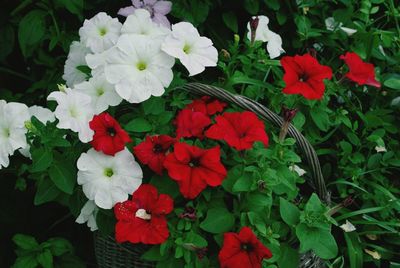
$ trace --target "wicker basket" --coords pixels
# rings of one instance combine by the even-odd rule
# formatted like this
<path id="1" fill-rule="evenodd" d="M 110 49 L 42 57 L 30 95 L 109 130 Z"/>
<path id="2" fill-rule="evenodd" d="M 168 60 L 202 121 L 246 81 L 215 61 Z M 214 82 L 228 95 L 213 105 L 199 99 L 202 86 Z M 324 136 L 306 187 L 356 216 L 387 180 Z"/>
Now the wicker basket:
<path id="1" fill-rule="evenodd" d="M 154 263 L 144 261 L 140 259 L 141 254 L 147 250 L 143 245 L 119 244 L 115 242 L 114 238 L 109 236 L 105 237 L 99 235 L 95 235 L 95 252 L 99 268 L 117 268 L 122 267 L 127 268 L 134 267 L 141 268 L 154 267 Z M 228 103 L 235 104 L 241 108 L 255 113 L 262 119 L 279 127 L 282 126 L 283 120 L 281 117 L 262 105 L 244 96 L 236 95 L 217 87 L 196 83 L 189 83 L 181 88 L 194 95 L 204 96 L 205 95 L 213 97 Z M 316 153 L 312 146 L 304 136 L 292 125 L 289 125 L 288 134 L 295 139 L 303 154 L 311 171 L 311 181 L 308 182 L 315 190 L 321 200 L 328 204 L 330 203 L 330 196 L 325 183 L 321 170 L 320 164 Z M 316 268 L 325 267 L 324 262 L 310 251 L 301 256 L 299 267 L 306 268 Z"/>

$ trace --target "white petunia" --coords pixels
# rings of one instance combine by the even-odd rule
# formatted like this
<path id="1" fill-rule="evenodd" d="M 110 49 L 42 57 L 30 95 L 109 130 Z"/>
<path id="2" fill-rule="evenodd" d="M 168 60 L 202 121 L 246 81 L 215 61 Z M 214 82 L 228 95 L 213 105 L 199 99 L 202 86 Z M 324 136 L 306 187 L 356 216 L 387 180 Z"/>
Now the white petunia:
<path id="1" fill-rule="evenodd" d="M 48 122 L 53 122 L 55 121 L 55 117 L 53 112 L 49 109 L 34 105 L 28 108 L 29 116 L 29 121 L 34 115 L 41 123 L 45 124 Z M 28 143 L 27 146 L 23 148 L 19 149 L 19 151 L 22 155 L 26 157 L 31 158 L 30 150 L 30 146 Z"/>
<path id="2" fill-rule="evenodd" d="M 105 74 L 107 81 L 114 85 L 117 93 L 124 99 L 132 103 L 139 103 L 148 99 L 151 95 L 156 96 L 160 96 L 165 92 L 164 88 L 169 86 L 173 78 L 172 66 L 174 65 L 174 59 L 160 50 L 160 40 L 146 36 L 132 35 L 125 34 L 121 36 L 116 46 L 111 51 L 107 53 L 105 69 Z"/>
<path id="3" fill-rule="evenodd" d="M 4 100 L 0 100 L 0 169 L 3 167 L 8 167 L 9 163 L 9 156 L 13 155 L 15 151 L 20 148 L 25 148 L 27 145 L 26 137 L 25 134 L 27 131 L 25 127 L 25 122 L 29 120 L 29 115 L 28 108 L 25 104 L 12 102 L 8 103 Z"/>
<path id="4" fill-rule="evenodd" d="M 387 150 L 385 146 L 377 146 L 379 145 L 375 146 L 376 153 L 377 151 L 378 153 L 381 152 L 387 152 Z"/>
<path id="5" fill-rule="evenodd" d="M 66 61 L 64 67 L 64 73 L 62 77 L 66 82 L 67 86 L 71 87 L 75 84 L 80 83 L 86 80 L 87 75 L 79 69 L 88 65 L 86 64 L 85 56 L 92 52 L 87 48 L 80 42 L 74 41 L 71 45 L 67 60 Z"/>
<path id="6" fill-rule="evenodd" d="M 117 18 L 113 18 L 102 11 L 89 20 L 85 20 L 83 26 L 79 29 L 79 33 L 82 43 L 96 53 L 102 52 L 110 48 L 115 45 L 120 35 L 120 31 L 122 26 Z"/>
<path id="7" fill-rule="evenodd" d="M 68 88 L 63 92 L 59 91 L 53 92 L 49 95 L 47 99 L 56 101 L 58 104 L 54 113 L 59 122 L 57 125 L 58 128 L 65 129 L 70 129 L 75 132 L 77 132 L 80 140 L 85 143 L 91 141 L 94 133 L 89 126 L 89 121 L 91 121 L 94 115 L 94 110 L 92 106 L 92 101 L 91 97 L 83 93 Z"/>
<path id="8" fill-rule="evenodd" d="M 125 201 L 128 199 L 128 195 L 133 193 L 141 184 L 143 175 L 142 171 L 139 165 L 135 160 L 131 152 L 127 149 L 119 152 L 113 156 L 106 155 L 91 148 L 87 153 L 82 153 L 77 162 L 78 173 L 77 183 L 83 186 L 83 191 L 89 200 L 93 200 L 98 207 L 105 209 L 111 209 L 116 203 Z"/>
<path id="9" fill-rule="evenodd" d="M 91 70 L 91 74 L 93 77 L 96 76 L 104 76 L 104 67 L 106 63 L 107 53 L 110 53 L 108 52 L 113 50 L 111 49 L 113 48 L 109 49 L 100 53 L 90 54 L 86 55 L 86 61 L 88 65 Z"/>
<path id="10" fill-rule="evenodd" d="M 170 31 L 168 28 L 160 26 L 152 21 L 151 15 L 147 10 L 143 9 L 136 9 L 133 14 L 129 15 L 123 25 L 121 29 L 121 34 L 133 34 L 150 36 L 154 37 L 167 35 Z"/>
<path id="11" fill-rule="evenodd" d="M 299 177 L 300 176 L 303 176 L 306 172 L 305 170 L 300 168 L 300 167 L 296 165 L 293 165 L 289 167 L 290 170 L 297 173 Z"/>
<path id="12" fill-rule="evenodd" d="M 114 86 L 107 82 L 104 76 L 95 76 L 86 81 L 76 85 L 74 89 L 84 93 L 90 96 L 92 100 L 92 104 L 94 108 L 95 114 L 99 114 L 104 111 L 108 109 L 109 106 L 115 106 L 121 103 L 122 99 L 116 92 Z"/>
<path id="13" fill-rule="evenodd" d="M 342 27 L 343 23 L 339 22 L 339 23 L 335 21 L 336 20 L 332 17 L 328 17 L 330 18 L 325 19 L 325 25 L 327 30 L 331 31 L 335 31 L 336 29 L 340 29 L 344 32 L 349 36 L 350 36 L 357 32 L 357 30 L 355 29 L 350 28 L 346 27 Z"/>
<path id="14" fill-rule="evenodd" d="M 189 77 L 200 73 L 204 71 L 206 67 L 216 66 L 218 59 L 218 52 L 209 38 L 200 36 L 198 31 L 191 23 L 186 22 L 182 22 L 172 25 L 172 33 L 166 37 L 162 45 L 162 50 L 166 53 L 174 57 L 179 59 L 189 72 Z"/>
<path id="15" fill-rule="evenodd" d="M 94 231 L 98 230 L 98 227 L 96 221 L 96 217 L 99 210 L 99 209 L 93 201 L 89 200 L 88 200 L 83 207 L 80 214 L 76 220 L 76 222 L 80 224 L 87 223 L 87 226 L 91 229 L 89 230 Z"/>
<path id="16" fill-rule="evenodd" d="M 274 32 L 271 31 L 268 26 L 269 22 L 269 18 L 265 16 L 262 15 L 258 16 L 254 16 L 253 19 L 259 18 L 258 24 L 255 35 L 255 39 L 253 40 L 258 41 L 267 42 L 267 50 L 271 59 L 275 58 L 281 55 L 281 54 L 285 52 L 282 47 L 282 39 L 279 35 Z M 247 37 L 250 41 L 251 39 L 251 31 L 250 22 L 248 22 L 247 27 L 248 30 Z"/>

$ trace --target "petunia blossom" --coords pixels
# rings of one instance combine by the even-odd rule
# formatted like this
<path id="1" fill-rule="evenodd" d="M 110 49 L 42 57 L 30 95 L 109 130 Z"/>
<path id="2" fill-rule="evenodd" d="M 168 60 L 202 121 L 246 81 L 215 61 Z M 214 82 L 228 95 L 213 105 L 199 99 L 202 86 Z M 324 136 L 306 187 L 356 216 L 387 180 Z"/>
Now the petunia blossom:
<path id="1" fill-rule="evenodd" d="M 160 50 L 160 41 L 157 39 L 153 39 L 147 36 L 141 36 L 125 34 L 120 37 L 117 44 L 107 55 L 105 69 L 105 73 L 107 81 L 114 85 L 117 92 L 122 98 L 132 103 L 139 103 L 144 101 L 152 96 L 160 96 L 165 92 L 165 88 L 169 86 L 173 78 L 172 66 L 174 65 L 174 59 Z"/>
<path id="2" fill-rule="evenodd" d="M 190 110 L 198 112 L 202 112 L 203 114 L 208 115 L 210 116 L 223 111 L 227 104 L 216 99 L 214 99 L 208 96 L 204 96 L 199 99 L 196 99 L 191 103 L 186 106 L 186 109 L 190 109 Z"/>
<path id="3" fill-rule="evenodd" d="M 105 209 L 111 209 L 116 203 L 124 201 L 128 199 L 128 195 L 135 191 L 141 184 L 143 175 L 140 165 L 135 160 L 132 154 L 126 149 L 115 154 L 115 156 L 110 156 L 96 151 L 92 148 L 86 153 L 82 153 L 77 162 L 78 171 L 77 178 L 78 185 L 81 185 L 84 193 L 88 199 L 93 201 L 99 207 Z"/>
<path id="4" fill-rule="evenodd" d="M 93 139 L 91 143 L 94 149 L 98 151 L 101 151 L 105 154 L 110 155 L 114 155 L 118 152 L 122 151 L 125 147 L 125 144 L 131 142 L 131 139 L 126 131 L 123 130 L 119 124 L 109 113 L 103 113 L 99 115 L 95 115 L 89 123 L 90 128 L 94 131 Z"/>
<path id="5" fill-rule="evenodd" d="M 4 100 L 0 100 L 0 169 L 3 167 L 8 167 L 9 163 L 9 156 L 13 155 L 15 151 L 20 148 L 24 148 L 28 145 L 26 139 L 25 135 L 27 131 L 25 127 L 25 122 L 31 119 L 30 118 L 28 108 L 25 104 L 13 102 L 8 103 Z"/>
<path id="6" fill-rule="evenodd" d="M 72 89 L 66 87 L 65 92 L 59 91 L 52 92 L 47 98 L 47 100 L 54 101 L 58 104 L 54 113 L 56 117 L 59 121 L 56 127 L 63 129 L 70 129 L 73 131 L 78 133 L 79 138 L 82 142 L 86 143 L 92 140 L 93 132 L 89 127 L 89 121 L 93 118 L 94 112 L 92 105 L 92 101 L 90 96 Z"/>
<path id="7" fill-rule="evenodd" d="M 249 111 L 241 112 L 236 112 L 230 113 L 226 112 L 222 115 L 215 117 L 216 124 L 212 125 L 205 133 L 206 137 L 219 140 L 223 140 L 230 146 L 238 150 L 242 150 L 249 149 L 253 146 L 254 142 L 259 141 L 263 142 L 264 146 L 267 147 L 269 139 L 265 129 L 264 122 L 258 119 L 257 115 Z"/>
<path id="8" fill-rule="evenodd" d="M 79 29 L 79 33 L 81 41 L 86 47 L 90 48 L 93 52 L 97 53 L 102 52 L 110 48 L 115 45 L 120 35 L 120 30 L 122 26 L 117 18 L 113 18 L 108 15 L 104 12 L 100 12 L 90 19 L 89 20 L 85 19 L 83 26 Z"/>
<path id="9" fill-rule="evenodd" d="M 179 59 L 189 72 L 189 76 L 193 76 L 204 71 L 206 67 L 212 67 L 217 65 L 218 57 L 218 51 L 213 45 L 212 41 L 208 38 L 200 35 L 197 29 L 189 22 L 181 22 L 176 24 L 172 25 L 172 33 L 166 37 L 162 45 L 162 50 L 169 55 Z"/>
<path id="10" fill-rule="evenodd" d="M 359 56 L 359 55 L 353 52 L 348 52 L 345 54 L 340 56 L 340 59 L 344 60 L 349 67 L 349 71 L 346 75 L 347 78 L 355 82 L 359 85 L 368 85 L 380 88 L 381 84 L 376 80 L 375 75 L 374 64 L 364 62 Z"/>
<path id="11" fill-rule="evenodd" d="M 115 235 L 116 241 L 120 243 L 125 242 L 149 244 L 160 244 L 167 240 L 169 233 L 167 222 L 166 215 L 172 212 L 173 208 L 173 200 L 169 195 L 163 194 L 158 194 L 157 188 L 156 188 L 150 184 L 142 184 L 132 195 L 132 199 L 115 205 L 114 211 L 117 221 L 115 228 Z"/>
<path id="12" fill-rule="evenodd" d="M 201 112 L 194 111 L 186 108 L 180 111 L 179 112 L 174 122 L 176 126 L 176 134 L 177 138 L 186 137 L 194 137 L 203 138 L 205 128 L 211 124 L 211 120 L 205 113 Z"/>
<path id="13" fill-rule="evenodd" d="M 164 168 L 163 164 L 166 156 L 166 154 L 169 149 L 175 141 L 175 139 L 167 135 L 157 135 L 155 136 L 146 136 L 145 141 L 141 142 L 141 143 L 134 147 L 134 153 L 140 162 L 144 164 L 149 166 L 149 168 L 161 176 Z"/>
<path id="14" fill-rule="evenodd" d="M 282 39 L 279 35 L 274 32 L 271 31 L 268 26 L 269 22 L 269 18 L 265 16 L 261 15 L 257 16 L 252 17 L 253 20 L 258 17 L 258 24 L 256 28 L 254 40 L 257 41 L 267 42 L 267 50 L 271 59 L 273 59 L 279 56 L 283 53 L 285 52 L 282 47 Z M 248 22 L 247 27 L 248 30 L 247 37 L 250 41 L 251 39 L 251 24 L 252 23 Z"/>
<path id="15" fill-rule="evenodd" d="M 163 26 L 163 27 L 170 28 L 170 23 L 166 16 L 171 10 L 172 2 L 168 1 L 148 0 L 142 0 L 144 1 L 136 0 L 132 0 L 132 6 L 121 8 L 118 12 L 118 14 L 123 16 L 128 17 L 132 14 L 138 9 L 144 9 L 148 11 L 151 15 L 151 19 L 156 23 Z"/>
<path id="16" fill-rule="evenodd" d="M 70 46 L 69 53 L 66 61 L 64 67 L 64 73 L 62 77 L 66 82 L 67 86 L 71 87 L 76 84 L 80 83 L 86 80 L 87 74 L 83 70 L 83 68 L 87 67 L 87 63 L 85 59 L 86 55 L 88 55 L 92 51 L 80 42 L 73 41 Z"/>
<path id="17" fill-rule="evenodd" d="M 310 100 L 321 99 L 323 96 L 325 89 L 324 79 L 331 79 L 332 75 L 332 71 L 330 67 L 322 65 L 313 57 L 309 53 L 304 55 L 286 56 L 281 59 L 281 64 L 285 72 L 283 79 L 286 85 L 282 92 L 286 94 L 299 94 Z"/>
<path id="18" fill-rule="evenodd" d="M 204 149 L 179 142 L 174 144 L 174 150 L 172 153 L 168 154 L 164 162 L 164 165 L 167 170 L 170 177 L 178 183 L 180 191 L 185 198 L 193 199 L 199 195 L 207 186 L 215 187 L 220 185 L 227 175 L 227 171 L 221 162 L 220 155 L 220 149 L 218 146 L 210 149 Z"/>
<path id="19" fill-rule="evenodd" d="M 116 106 L 122 102 L 122 98 L 117 94 L 113 85 L 107 82 L 104 75 L 96 75 L 88 80 L 76 85 L 75 85 L 74 89 L 85 94 L 90 96 L 92 101 L 93 108 L 95 113 L 98 114 L 108 109 L 109 106 Z"/>
<path id="20" fill-rule="evenodd" d="M 162 27 L 152 21 L 151 15 L 147 10 L 143 9 L 136 9 L 132 14 L 128 16 L 121 29 L 121 34 L 132 34 L 139 35 L 150 36 L 154 38 L 158 37 L 163 38 L 171 32 L 168 28 Z"/>
<path id="21" fill-rule="evenodd" d="M 97 222 L 96 221 L 96 217 L 99 210 L 99 209 L 93 201 L 89 200 L 88 200 L 83 207 L 78 217 L 75 221 L 75 222 L 80 224 L 87 223 L 87 225 L 90 229 L 92 232 L 98 230 Z"/>
<path id="22" fill-rule="evenodd" d="M 221 268 L 262 268 L 262 259 L 268 259 L 272 257 L 271 251 L 261 243 L 253 232 L 249 227 L 243 227 L 238 234 L 231 232 L 224 234 L 224 239 L 222 248 L 218 256 Z"/>

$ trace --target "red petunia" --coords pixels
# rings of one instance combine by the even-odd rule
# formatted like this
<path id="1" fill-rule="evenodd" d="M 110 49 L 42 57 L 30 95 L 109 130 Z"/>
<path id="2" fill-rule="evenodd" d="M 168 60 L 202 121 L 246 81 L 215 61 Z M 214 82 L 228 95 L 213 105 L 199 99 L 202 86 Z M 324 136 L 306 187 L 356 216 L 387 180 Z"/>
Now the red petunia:
<path id="1" fill-rule="evenodd" d="M 182 109 L 178 114 L 174 122 L 177 128 L 176 133 L 177 138 L 186 137 L 194 137 L 203 138 L 204 134 L 203 133 L 205 128 L 211 124 L 211 120 L 208 116 L 201 112 L 194 111 L 189 109 Z"/>
<path id="2" fill-rule="evenodd" d="M 248 149 L 252 147 L 255 141 L 259 141 L 263 142 L 265 146 L 268 146 L 268 138 L 263 121 L 259 120 L 256 114 L 246 111 L 241 113 L 237 112 L 230 113 L 226 112 L 223 115 L 215 117 L 216 123 L 207 130 L 205 134 L 208 138 L 226 141 L 228 145 L 238 150 L 243 150 Z"/>
<path id="3" fill-rule="evenodd" d="M 222 112 L 223 110 L 227 105 L 227 104 L 216 99 L 214 99 L 208 96 L 203 96 L 202 98 L 194 100 L 194 101 L 186 106 L 186 108 L 194 111 L 201 112 L 207 115 L 213 115 L 219 112 Z"/>
<path id="4" fill-rule="evenodd" d="M 168 150 L 175 141 L 175 139 L 167 135 L 161 135 L 157 136 L 147 136 L 145 140 L 136 146 L 134 148 L 134 153 L 141 163 L 148 165 L 150 169 L 157 173 L 157 174 L 162 175 L 163 168 L 163 164 Z"/>
<path id="5" fill-rule="evenodd" d="M 324 79 L 331 79 L 332 75 L 332 71 L 330 67 L 322 65 L 313 57 L 309 53 L 301 56 L 297 55 L 293 57 L 286 56 L 281 59 L 281 64 L 285 71 L 283 78 L 287 86 L 283 89 L 283 93 L 288 94 L 301 94 L 307 99 L 321 99 L 324 93 L 325 89 Z"/>
<path id="6" fill-rule="evenodd" d="M 157 244 L 163 243 L 169 237 L 169 232 L 167 224 L 166 215 L 172 212 L 173 208 L 173 200 L 169 195 L 163 194 L 158 195 L 157 189 L 153 186 L 149 184 L 142 184 L 133 194 L 132 199 L 115 205 L 114 211 L 117 221 L 115 229 L 116 237 L 115 235 L 116 241 L 120 243 L 128 241 L 132 243 Z"/>
<path id="7" fill-rule="evenodd" d="M 262 259 L 267 259 L 272 257 L 271 251 L 260 242 L 252 231 L 249 227 L 243 227 L 239 233 L 239 234 L 230 232 L 224 234 L 224 239 L 223 246 L 219 254 L 219 259 L 221 268 L 262 268 Z"/>
<path id="8" fill-rule="evenodd" d="M 176 180 L 180 188 L 180 191 L 185 198 L 192 199 L 199 195 L 208 185 L 214 187 L 220 185 L 226 176 L 227 172 L 225 168 L 220 161 L 220 149 L 218 146 L 207 150 L 195 146 L 191 146 L 185 143 L 175 143 L 173 153 L 168 154 L 164 162 L 164 165 L 167 170 L 169 175 L 172 179 Z"/>
<path id="9" fill-rule="evenodd" d="M 107 113 L 102 113 L 99 115 L 95 115 L 89 123 L 90 128 L 94 131 L 93 139 L 91 143 L 94 149 L 98 151 L 101 151 L 105 154 L 110 155 L 114 155 L 118 152 L 124 149 L 126 143 L 131 142 L 129 135 L 122 129 L 118 123 L 112 116 Z"/>
<path id="10" fill-rule="evenodd" d="M 380 88 L 381 85 L 375 78 L 374 64 L 364 62 L 356 53 L 351 52 L 347 52 L 345 55 L 341 55 L 340 58 L 345 61 L 349 68 L 349 72 L 346 75 L 346 77 L 360 85 L 368 85 Z"/>

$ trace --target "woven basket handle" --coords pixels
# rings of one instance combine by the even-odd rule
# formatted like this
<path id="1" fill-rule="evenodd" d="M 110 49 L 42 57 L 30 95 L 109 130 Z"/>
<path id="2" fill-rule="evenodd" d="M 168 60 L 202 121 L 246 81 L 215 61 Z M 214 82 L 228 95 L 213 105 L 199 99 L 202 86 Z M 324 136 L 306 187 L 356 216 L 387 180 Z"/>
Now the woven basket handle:
<path id="1" fill-rule="evenodd" d="M 188 83 L 181 87 L 183 89 L 195 95 L 205 95 L 213 97 L 229 103 L 233 103 L 246 110 L 254 112 L 261 118 L 279 127 L 281 127 L 283 123 L 283 119 L 279 116 L 264 106 L 246 97 L 239 95 L 235 95 L 223 89 L 214 86 L 197 83 Z M 288 129 L 289 135 L 296 140 L 307 160 L 309 166 L 312 172 L 312 184 L 321 200 L 329 204 L 330 202 L 330 196 L 325 183 L 317 155 L 314 149 L 307 139 L 291 124 Z"/>

